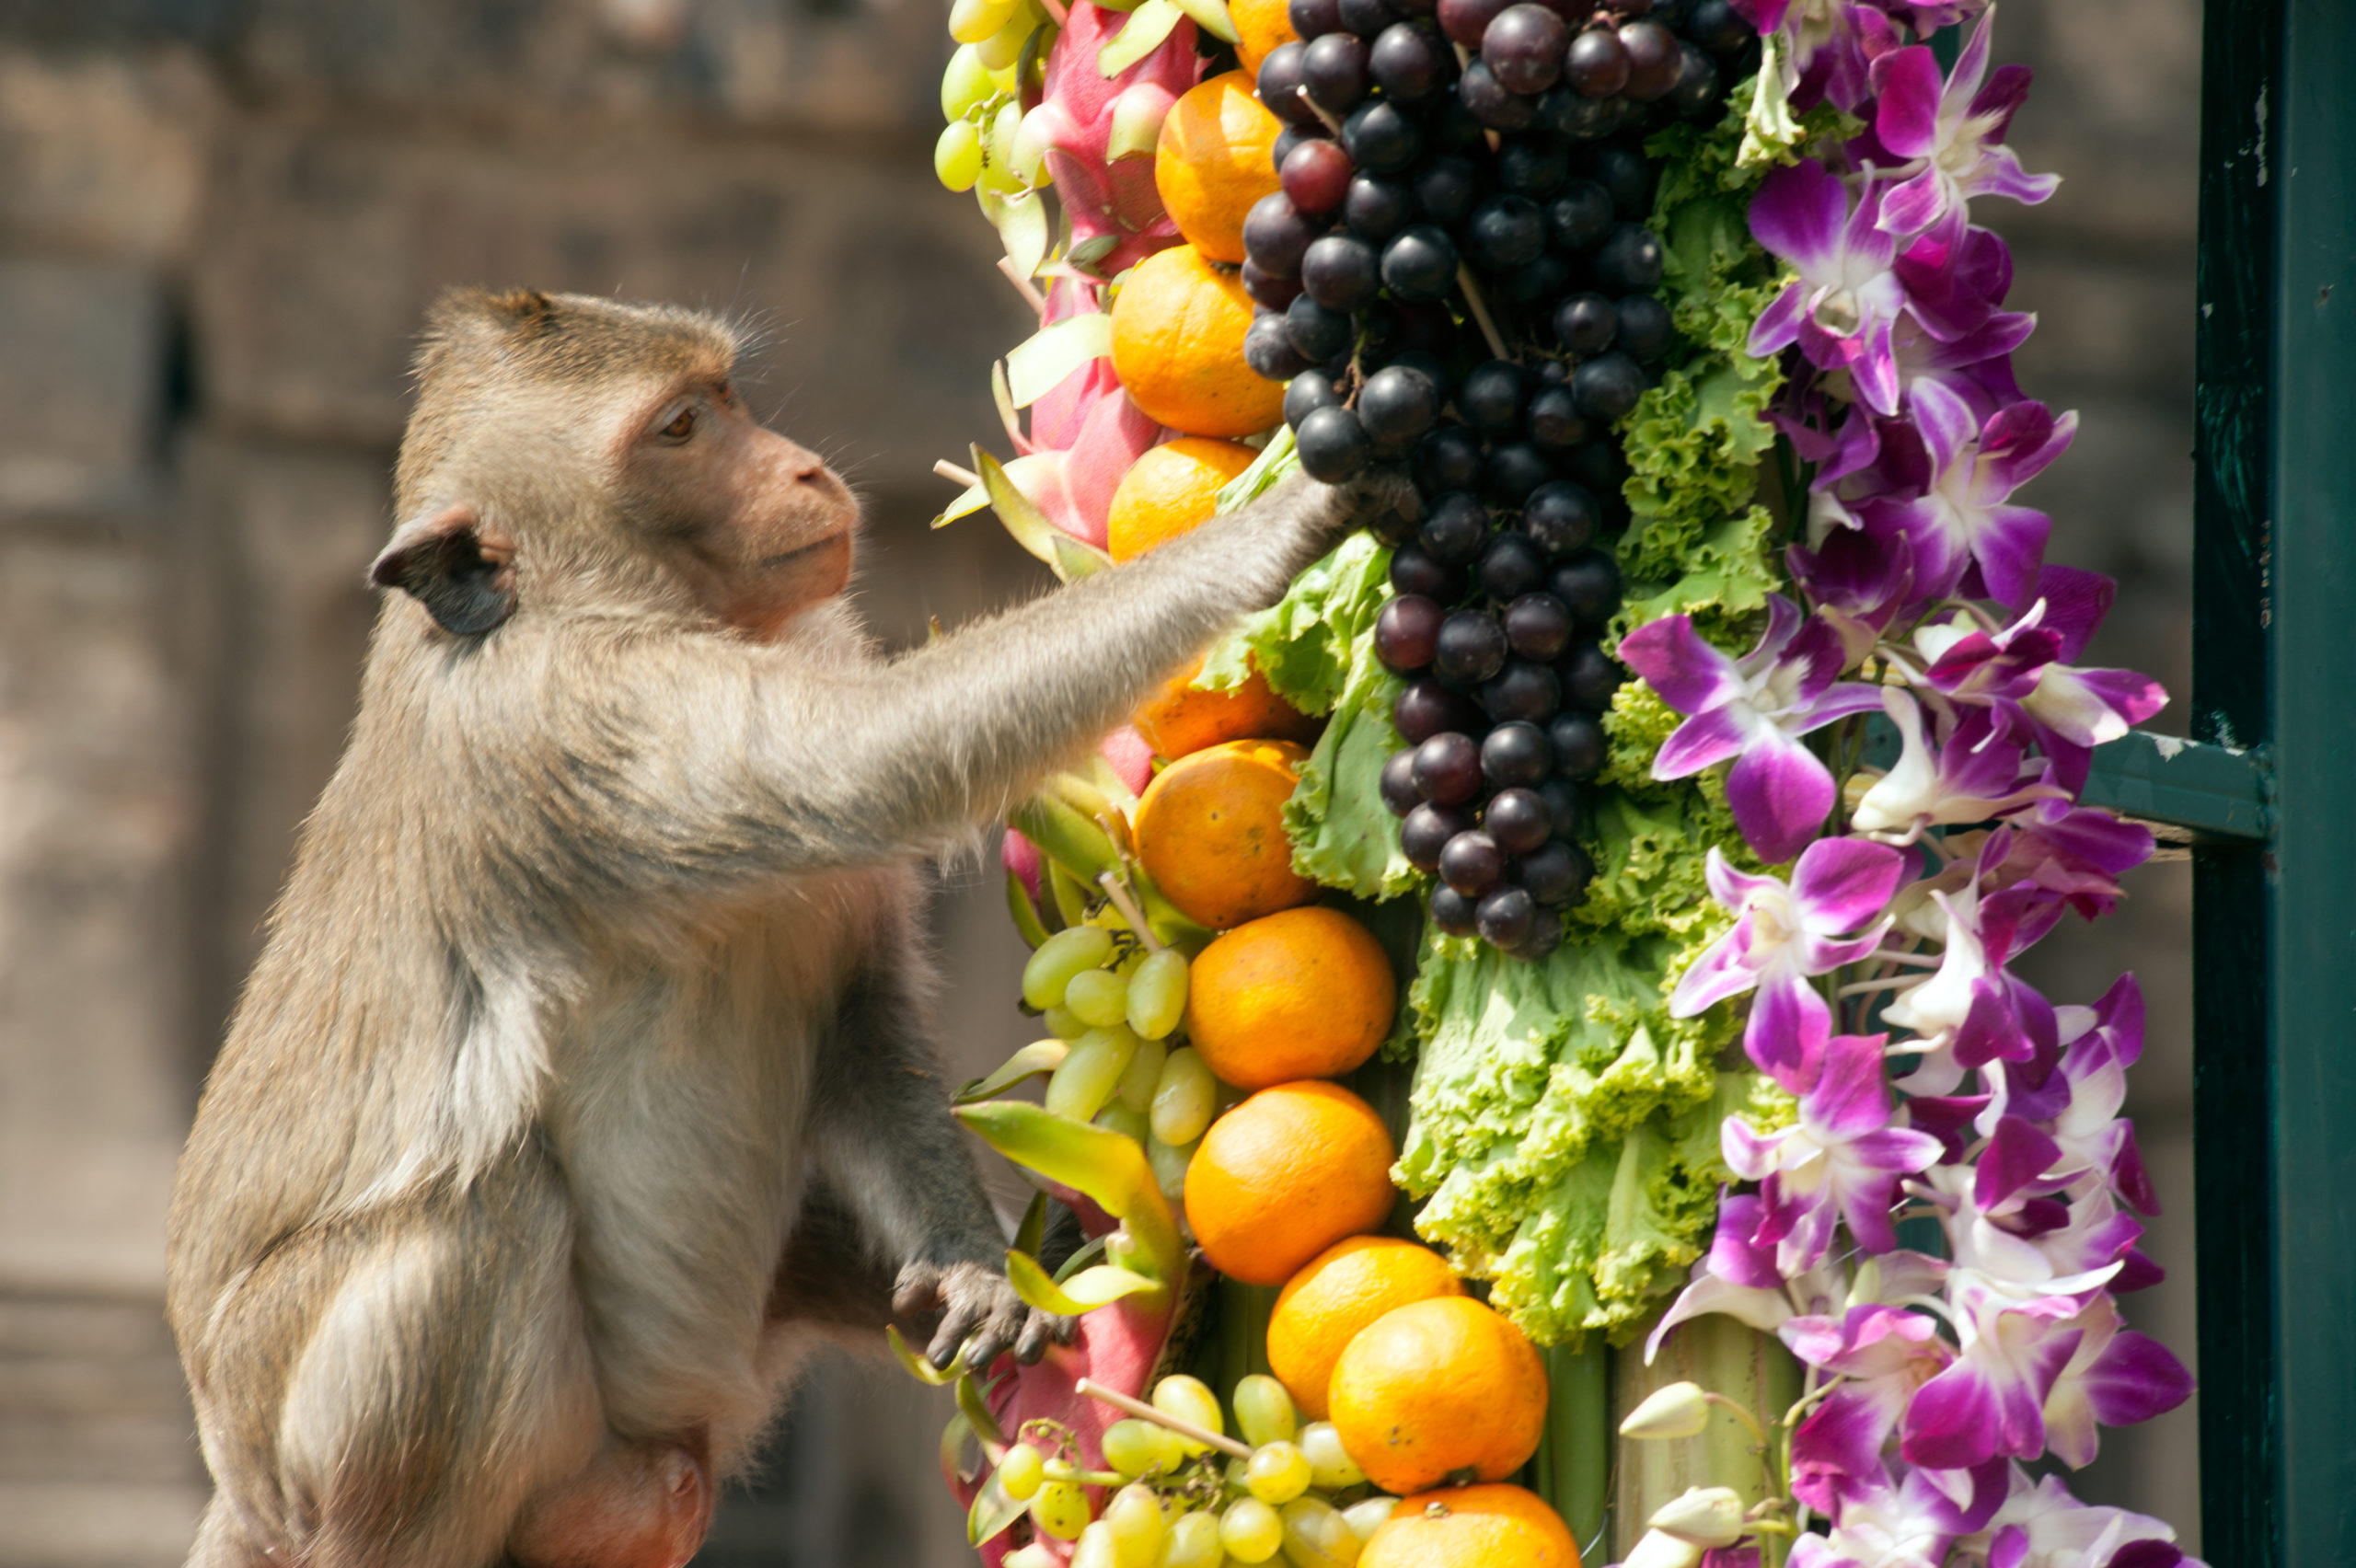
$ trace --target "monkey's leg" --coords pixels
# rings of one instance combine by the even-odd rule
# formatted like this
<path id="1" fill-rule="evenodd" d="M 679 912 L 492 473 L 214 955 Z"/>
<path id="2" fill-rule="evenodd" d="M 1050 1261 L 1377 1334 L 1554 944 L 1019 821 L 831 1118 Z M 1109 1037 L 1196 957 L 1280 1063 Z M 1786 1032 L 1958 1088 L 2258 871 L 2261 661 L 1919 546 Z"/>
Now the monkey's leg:
<path id="1" fill-rule="evenodd" d="M 912 894 L 867 953 L 818 1059 L 809 1115 L 817 1159 L 826 1181 L 896 1270 L 891 1313 L 907 1328 L 931 1328 L 928 1354 L 936 1366 L 947 1366 L 964 1347 L 968 1365 L 981 1366 L 1011 1348 L 1025 1361 L 1038 1359 L 1049 1337 L 1068 1338 L 1072 1325 L 1023 1306 L 1003 1276 L 1006 1239 L 954 1121 L 938 1064 L 928 997 L 935 987 L 915 926 L 918 912 Z"/>
<path id="2" fill-rule="evenodd" d="M 533 1493 L 581 1470 L 596 1455 L 605 1430 L 591 1357 L 571 1278 L 572 1210 L 554 1174 L 530 1144 L 461 1193 L 438 1192 L 295 1233 L 254 1266 L 209 1313 L 191 1359 L 207 1459 L 220 1487 L 194 1562 L 209 1568 L 245 1562 L 300 1562 L 306 1568 L 485 1568 L 500 1560 L 517 1514 Z"/>
<path id="3" fill-rule="evenodd" d="M 596 1456 L 582 1471 L 536 1495 L 526 1506 L 508 1543 L 509 1557 L 521 1568 L 682 1568 L 698 1551 L 709 1528 L 715 1496 L 708 1458 L 698 1444 L 631 1442 L 611 1435 Z"/>

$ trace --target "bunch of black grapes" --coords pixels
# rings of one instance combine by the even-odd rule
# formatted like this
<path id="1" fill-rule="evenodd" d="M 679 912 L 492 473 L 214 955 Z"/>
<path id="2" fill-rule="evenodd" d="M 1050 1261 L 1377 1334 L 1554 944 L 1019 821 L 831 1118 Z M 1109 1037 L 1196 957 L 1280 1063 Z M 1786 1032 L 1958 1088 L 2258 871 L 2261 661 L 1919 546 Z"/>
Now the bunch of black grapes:
<path id="1" fill-rule="evenodd" d="M 1600 721 L 1623 675 L 1597 640 L 1621 601 L 1612 539 L 1624 525 L 1625 463 L 1613 433 L 1676 346 L 1657 237 L 1644 226 L 1657 180 L 1642 142 L 1664 123 L 1721 113 L 1727 85 L 1756 66 L 1757 35 L 1724 0 L 1290 0 L 1297 41 L 1270 52 L 1257 76 L 1260 98 L 1288 125 L 1274 148 L 1282 187 L 1248 215 L 1242 282 L 1261 307 L 1244 351 L 1255 372 L 1288 383 L 1285 409 L 1304 469 L 1327 483 L 1346 480 L 1372 463 L 1407 463 L 1422 513 L 1392 525 L 1393 597 L 1376 627 L 1380 657 L 1408 680 L 1393 713 L 1408 748 L 1389 759 L 1380 782 L 1410 861 L 1436 876 L 1434 923 L 1530 959 L 1551 951 L 1593 870 L 1579 844 L 1583 792 L 1604 761 Z"/>

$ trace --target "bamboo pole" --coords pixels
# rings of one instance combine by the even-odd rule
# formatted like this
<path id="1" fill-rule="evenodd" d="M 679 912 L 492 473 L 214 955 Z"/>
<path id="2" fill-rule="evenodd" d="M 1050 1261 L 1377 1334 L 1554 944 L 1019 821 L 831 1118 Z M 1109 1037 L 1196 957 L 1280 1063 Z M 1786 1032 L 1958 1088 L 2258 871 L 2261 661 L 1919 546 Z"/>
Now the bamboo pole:
<path id="1" fill-rule="evenodd" d="M 1800 1366 L 1773 1336 L 1759 1332 L 1725 1315 L 1710 1315 L 1686 1321 L 1670 1333 L 1651 1367 L 1645 1365 L 1641 1342 L 1612 1355 L 1612 1424 L 1662 1386 L 1688 1380 L 1748 1408 L 1773 1438 L 1775 1425 L 1802 1392 Z M 1767 1496 L 1763 1458 L 1754 1438 L 1733 1413 L 1715 1407 L 1704 1433 L 1689 1440 L 1616 1439 L 1616 1473 L 1611 1490 L 1612 1560 L 1625 1559 L 1645 1531 L 1646 1522 L 1657 1508 L 1693 1486 L 1729 1486 L 1750 1506 Z"/>

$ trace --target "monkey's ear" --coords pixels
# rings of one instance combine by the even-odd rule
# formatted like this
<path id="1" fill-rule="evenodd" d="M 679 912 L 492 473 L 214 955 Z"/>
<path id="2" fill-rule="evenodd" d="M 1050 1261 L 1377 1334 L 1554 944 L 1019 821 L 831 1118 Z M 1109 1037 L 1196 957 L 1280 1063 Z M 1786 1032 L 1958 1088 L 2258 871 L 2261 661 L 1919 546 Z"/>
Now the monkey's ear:
<path id="1" fill-rule="evenodd" d="M 403 524 L 369 570 L 370 582 L 381 588 L 400 588 L 419 600 L 440 627 L 460 636 L 479 636 L 498 628 L 514 613 L 516 594 L 512 548 L 505 541 L 486 537 L 474 509 L 461 502 Z"/>

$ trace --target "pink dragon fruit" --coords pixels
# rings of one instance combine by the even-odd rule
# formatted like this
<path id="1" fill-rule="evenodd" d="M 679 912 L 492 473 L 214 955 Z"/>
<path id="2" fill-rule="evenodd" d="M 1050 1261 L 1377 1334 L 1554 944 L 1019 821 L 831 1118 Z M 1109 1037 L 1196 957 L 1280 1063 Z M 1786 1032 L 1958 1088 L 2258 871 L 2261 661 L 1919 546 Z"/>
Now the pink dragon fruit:
<path id="1" fill-rule="evenodd" d="M 1117 241 L 1113 251 L 1091 264 L 1102 276 L 1113 276 L 1149 254 L 1179 242 L 1179 234 L 1160 202 L 1150 157 L 1120 157 L 1139 126 L 1155 125 L 1175 98 L 1195 85 L 1202 68 L 1195 53 L 1195 25 L 1183 18 L 1156 50 L 1108 80 L 1098 70 L 1099 52 L 1129 18 L 1126 13 L 1108 11 L 1086 0 L 1073 0 L 1069 15 L 1046 59 L 1043 102 L 1032 112 L 1025 134 L 1043 143 L 1055 190 L 1070 218 L 1074 248 L 1108 235 Z M 1126 132 L 1121 148 L 1114 145 L 1116 128 Z"/>

